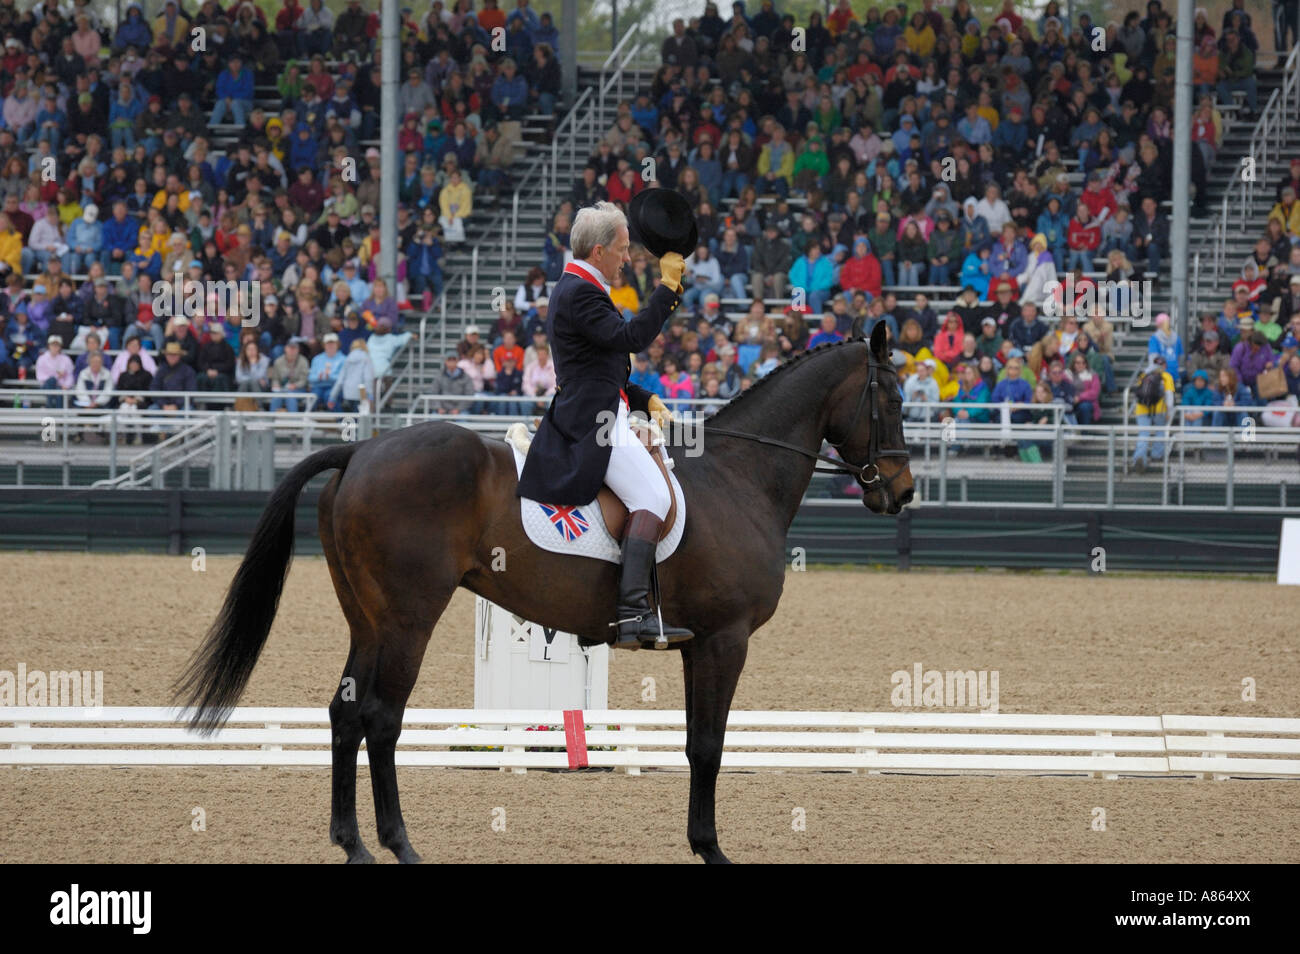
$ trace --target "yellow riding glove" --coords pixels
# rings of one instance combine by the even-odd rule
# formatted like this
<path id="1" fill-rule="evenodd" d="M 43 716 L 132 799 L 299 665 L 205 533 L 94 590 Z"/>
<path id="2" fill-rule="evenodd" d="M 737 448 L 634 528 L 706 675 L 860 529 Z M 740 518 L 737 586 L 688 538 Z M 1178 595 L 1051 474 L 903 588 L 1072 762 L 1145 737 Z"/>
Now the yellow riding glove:
<path id="1" fill-rule="evenodd" d="M 668 252 L 659 259 L 659 267 L 663 283 L 667 285 L 680 295 L 683 289 L 681 280 L 685 265 L 683 257 L 679 253 L 673 252 Z"/>
<path id="2" fill-rule="evenodd" d="M 673 415 L 658 395 L 651 395 L 648 401 L 647 405 L 649 412 L 652 417 L 659 425 L 661 429 L 666 431 L 669 427 L 670 423 L 673 419 Z"/>

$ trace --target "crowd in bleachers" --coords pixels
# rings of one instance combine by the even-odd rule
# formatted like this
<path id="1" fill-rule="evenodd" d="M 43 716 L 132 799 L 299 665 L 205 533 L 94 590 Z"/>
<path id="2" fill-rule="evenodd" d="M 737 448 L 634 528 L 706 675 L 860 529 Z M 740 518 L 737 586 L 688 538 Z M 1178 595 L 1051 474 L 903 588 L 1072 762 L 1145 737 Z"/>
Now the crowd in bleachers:
<path id="1" fill-rule="evenodd" d="M 626 102 L 553 218 L 541 264 L 546 283 L 556 281 L 568 257 L 568 230 L 576 209 L 604 199 L 624 205 L 643 188 L 675 188 L 695 204 L 701 239 L 688 263 L 682 307 L 662 338 L 637 359 L 638 382 L 672 401 L 695 396 L 730 396 L 802 349 L 842 338 L 856 317 L 887 325 L 906 398 L 954 405 L 943 409 L 914 407 L 916 418 L 989 420 L 988 402 L 1050 405 L 1068 421 L 1092 424 L 1125 385 L 1114 377 L 1116 298 L 1098 294 L 1099 287 L 1168 279 L 1174 69 L 1172 13 L 1157 0 L 1099 23 L 1083 12 L 1072 22 L 1057 1 L 1029 18 L 1010 0 L 982 21 L 965 0 L 941 11 L 934 2 L 871 6 L 839 0 L 826 18 L 815 9 L 803 23 L 764 0 L 756 10 L 735 2 L 726 16 L 710 1 L 699 16 L 674 22 L 652 82 Z M 1192 212 L 1206 215 L 1206 183 L 1229 115 L 1251 116 L 1257 110 L 1254 59 L 1258 44 L 1241 0 L 1234 0 L 1217 28 L 1198 10 L 1197 102 L 1192 131 Z M 641 252 L 612 289 L 619 307 L 634 312 L 656 283 L 654 261 Z M 493 331 L 523 325 L 525 341 L 539 313 L 527 301 L 521 314 L 512 302 Z M 1136 407 L 1143 426 L 1162 424 L 1174 399 Z M 1165 351 L 1171 331 L 1162 325 L 1153 336 L 1152 354 Z M 1044 420 L 1035 407 L 1018 407 L 1014 421 Z M 1181 389 L 1185 367 L 1177 362 L 1172 370 Z"/>
<path id="2" fill-rule="evenodd" d="M 1250 415 L 1267 426 L 1300 426 L 1300 200 L 1300 156 L 1290 160 L 1288 173 L 1275 186 L 1275 198 L 1264 227 L 1231 286 L 1231 294 L 1217 311 L 1203 314 L 1184 361 L 1180 342 L 1165 347 L 1153 340 L 1150 352 L 1164 351 L 1185 382 L 1182 398 L 1184 405 L 1206 406 L 1204 411 L 1188 408 L 1183 414 L 1192 425 L 1238 423 L 1245 415 L 1223 410 L 1224 406 L 1268 407 L 1265 411 Z"/>
<path id="3" fill-rule="evenodd" d="M 337 15 L 319 0 L 286 0 L 272 16 L 253 3 L 186 0 L 127 4 L 117 25 L 100 22 L 97 3 L 43 0 L 30 11 L 0 0 L 0 381 L 52 389 L 51 405 L 113 406 L 122 390 L 238 392 L 266 395 L 250 405 L 295 411 L 312 392 L 319 407 L 352 409 L 374 396 L 395 352 L 410 338 L 403 326 L 410 308 L 428 309 L 442 289 L 446 245 L 461 241 L 474 206 L 507 192 L 524 114 L 553 114 L 561 88 L 554 22 L 522 0 L 506 12 L 493 0 L 432 3 L 423 17 L 402 13 L 401 133 L 397 151 L 379 145 L 381 99 L 377 5 L 350 0 Z M 385 172 L 399 181 L 397 288 L 378 278 L 380 179 Z M 154 287 L 179 275 L 184 287 L 179 312 Z M 125 405 L 178 406 L 176 396 L 122 399 Z"/>

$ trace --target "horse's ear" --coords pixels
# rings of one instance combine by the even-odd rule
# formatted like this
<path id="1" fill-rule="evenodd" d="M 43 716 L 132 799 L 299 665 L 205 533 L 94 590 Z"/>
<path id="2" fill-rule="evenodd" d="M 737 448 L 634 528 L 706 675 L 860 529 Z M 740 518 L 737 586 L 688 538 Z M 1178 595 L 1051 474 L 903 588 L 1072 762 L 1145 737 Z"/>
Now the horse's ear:
<path id="1" fill-rule="evenodd" d="M 887 337 L 887 326 L 885 320 L 877 320 L 873 327 L 870 338 L 870 352 L 878 359 L 883 362 L 888 358 Z"/>
<path id="2" fill-rule="evenodd" d="M 862 337 L 865 314 L 860 314 L 852 322 L 849 334 L 849 338 L 852 340 Z"/>

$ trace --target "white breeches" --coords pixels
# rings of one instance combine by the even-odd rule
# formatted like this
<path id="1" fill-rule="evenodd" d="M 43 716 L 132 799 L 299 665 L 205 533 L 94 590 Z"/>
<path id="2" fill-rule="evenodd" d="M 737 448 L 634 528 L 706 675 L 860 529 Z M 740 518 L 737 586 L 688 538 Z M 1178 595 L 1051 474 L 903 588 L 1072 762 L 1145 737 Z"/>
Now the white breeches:
<path id="1" fill-rule="evenodd" d="M 611 452 L 605 482 L 631 512 L 648 510 L 661 520 L 665 519 L 672 504 L 667 485 L 657 466 L 633 432 L 628 422 L 628 407 L 620 400 L 616 420 L 610 432 Z"/>

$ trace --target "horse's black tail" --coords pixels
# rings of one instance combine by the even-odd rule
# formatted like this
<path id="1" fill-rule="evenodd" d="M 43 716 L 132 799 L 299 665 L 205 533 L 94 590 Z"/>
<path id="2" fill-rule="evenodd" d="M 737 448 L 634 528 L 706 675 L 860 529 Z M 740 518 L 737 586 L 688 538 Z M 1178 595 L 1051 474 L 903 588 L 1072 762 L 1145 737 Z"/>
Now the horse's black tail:
<path id="1" fill-rule="evenodd" d="M 346 443 L 324 449 L 299 462 L 275 488 L 254 532 L 244 558 L 228 590 L 223 607 L 175 688 L 176 701 L 194 710 L 189 720 L 190 727 L 208 734 L 223 725 L 243 691 L 267 639 L 276 612 L 292 556 L 295 531 L 295 511 L 298 495 L 311 478 L 324 470 L 346 467 L 358 444 Z"/>

